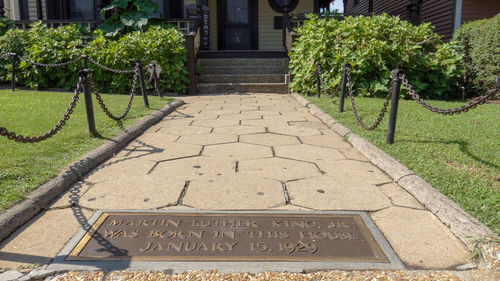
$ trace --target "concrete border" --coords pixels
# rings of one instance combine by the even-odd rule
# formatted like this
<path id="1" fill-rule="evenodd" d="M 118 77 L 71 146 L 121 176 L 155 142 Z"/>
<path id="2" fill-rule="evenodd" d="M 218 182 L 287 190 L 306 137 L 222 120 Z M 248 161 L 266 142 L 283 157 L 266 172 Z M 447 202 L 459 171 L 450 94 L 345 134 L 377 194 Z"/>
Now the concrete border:
<path id="1" fill-rule="evenodd" d="M 446 225 L 456 237 L 466 245 L 471 252 L 474 248 L 474 240 L 478 238 L 491 237 L 495 233 L 478 220 L 466 212 L 454 202 L 446 196 L 441 193 L 420 177 L 408 168 L 374 145 L 362 137 L 354 133 L 301 95 L 296 93 L 290 94 L 302 105 L 309 108 L 310 113 L 320 119 L 332 130 L 347 140 L 355 148 L 377 166 L 391 177 L 396 183 L 413 196 L 439 219 L 442 223 Z"/>
<path id="2" fill-rule="evenodd" d="M 273 210 L 251 211 L 218 211 L 212 210 L 208 211 L 196 209 L 178 210 L 98 210 L 80 229 L 66 245 L 46 269 L 53 271 L 78 270 L 92 271 L 97 270 L 153 270 L 174 273 L 180 273 L 190 270 L 211 270 L 216 269 L 223 273 L 242 272 L 256 273 L 265 271 L 298 272 L 336 269 L 341 270 L 362 270 L 369 269 L 392 270 L 405 270 L 405 267 L 388 242 L 367 213 L 360 211 L 289 211 Z M 300 214 L 304 215 L 311 214 L 353 214 L 360 215 L 363 221 L 389 260 L 389 262 L 305 262 L 301 261 L 293 262 L 268 262 L 264 261 L 252 262 L 215 262 L 165 261 L 143 261 L 131 260 L 109 261 L 105 260 L 87 261 L 66 261 L 65 259 L 80 241 L 90 228 L 104 212 L 120 212 L 159 213 L 171 214 L 180 213 L 207 214 L 213 213 L 218 214 L 226 213 L 231 214 Z"/>
<path id="3" fill-rule="evenodd" d="M 62 169 L 60 173 L 55 177 L 28 194 L 25 200 L 8 209 L 5 213 L 0 214 L 0 241 L 1 241 L 40 212 L 48 207 L 50 203 L 92 169 L 105 160 L 113 156 L 116 152 L 153 125 L 172 112 L 178 107 L 185 103 L 181 100 L 177 100 L 168 104 L 163 108 L 147 115 L 134 124 L 129 127 L 97 148 L 89 152 L 68 166 Z"/>

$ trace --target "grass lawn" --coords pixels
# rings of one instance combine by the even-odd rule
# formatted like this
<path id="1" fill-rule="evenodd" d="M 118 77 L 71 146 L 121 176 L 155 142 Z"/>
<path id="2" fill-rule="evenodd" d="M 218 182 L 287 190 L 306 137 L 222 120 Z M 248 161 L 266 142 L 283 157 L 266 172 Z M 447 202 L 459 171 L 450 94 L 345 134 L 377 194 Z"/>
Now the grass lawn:
<path id="1" fill-rule="evenodd" d="M 82 93 L 74 111 L 66 125 L 53 137 L 41 143 L 35 144 L 24 144 L 9 140 L 5 137 L 0 137 L 0 212 L 23 199 L 26 194 L 52 178 L 57 174 L 60 169 L 78 158 L 85 153 L 99 146 L 109 138 L 115 136 L 125 128 L 155 110 L 162 108 L 174 99 L 149 96 L 150 109 L 144 108 L 141 96 L 136 96 L 128 116 L 121 122 L 113 121 L 106 116 L 94 99 L 94 108 L 97 132 L 101 135 L 97 138 L 91 138 L 88 132 L 85 110 L 84 98 Z M 43 134 L 51 129 L 59 120 L 65 112 L 72 97 L 73 93 L 64 93 L 44 92 L 0 90 L 0 126 L 5 127 L 10 131 L 27 136 L 35 136 Z M 129 95 L 103 95 L 104 101 L 114 115 L 119 116 L 127 104 Z"/>
<path id="2" fill-rule="evenodd" d="M 449 116 L 437 115 L 425 109 L 412 100 L 400 100 L 394 144 L 390 145 L 385 145 L 389 112 L 387 112 L 381 125 L 373 131 L 366 131 L 357 124 L 350 105 L 350 99 L 346 98 L 344 114 L 338 113 L 338 97 L 332 100 L 325 97 L 319 99 L 314 97 L 306 97 L 334 118 L 357 134 L 362 136 L 389 154 L 416 173 L 498 234 L 500 234 L 500 104 L 489 104 L 480 106 L 474 110 L 459 115 Z M 376 98 L 355 98 L 356 105 L 362 119 L 369 127 L 378 115 L 385 100 Z M 432 105 L 445 108 L 456 107 L 463 104 L 459 102 L 429 101 Z"/>

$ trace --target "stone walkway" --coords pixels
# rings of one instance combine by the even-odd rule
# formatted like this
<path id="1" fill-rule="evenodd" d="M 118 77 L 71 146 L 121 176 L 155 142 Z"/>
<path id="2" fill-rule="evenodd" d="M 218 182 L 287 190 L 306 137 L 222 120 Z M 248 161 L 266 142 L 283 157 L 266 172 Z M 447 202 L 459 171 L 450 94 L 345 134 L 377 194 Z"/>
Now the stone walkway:
<path id="1" fill-rule="evenodd" d="M 0 269 L 49 263 L 96 209 L 154 209 L 193 208 L 211 210 L 350 210 L 367 211 L 406 266 L 415 269 L 452 269 L 470 261 L 470 253 L 436 217 L 351 146 L 314 116 L 289 95 L 261 94 L 182 97 L 186 104 L 147 131 L 114 157 L 93 170 L 83 181 L 76 184 L 47 210 L 21 228 L 0 245 Z"/>

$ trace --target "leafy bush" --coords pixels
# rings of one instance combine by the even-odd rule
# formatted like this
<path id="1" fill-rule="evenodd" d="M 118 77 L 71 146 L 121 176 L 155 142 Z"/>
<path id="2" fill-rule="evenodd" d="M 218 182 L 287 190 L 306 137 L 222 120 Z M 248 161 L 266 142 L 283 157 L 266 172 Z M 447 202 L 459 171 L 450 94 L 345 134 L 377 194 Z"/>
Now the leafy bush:
<path id="1" fill-rule="evenodd" d="M 457 50 L 464 54 L 465 78 L 466 86 L 474 93 L 484 94 L 485 91 L 494 88 L 495 77 L 500 76 L 500 13 L 494 17 L 489 19 L 474 21 L 466 24 L 461 27 L 455 33 L 452 40 L 456 45 Z"/>
<path id="2" fill-rule="evenodd" d="M 291 71 L 295 76 L 291 85 L 293 89 L 301 93 L 312 94 L 315 90 L 315 80 L 309 76 L 315 71 L 315 62 L 319 63 L 322 67 L 325 84 L 330 90 L 340 83 L 342 63 L 351 63 L 351 75 L 357 94 L 368 96 L 386 96 L 391 78 L 391 70 L 395 68 L 403 68 L 417 92 L 425 97 L 440 98 L 449 97 L 456 80 L 461 71 L 460 56 L 450 44 L 443 44 L 439 36 L 434 33 L 430 24 L 423 24 L 419 26 L 414 26 L 407 22 L 386 14 L 376 16 L 364 17 L 347 17 L 342 21 L 329 18 L 320 19 L 313 14 L 298 31 L 300 36 L 295 45 L 290 57 L 290 65 Z"/>
<path id="3" fill-rule="evenodd" d="M 84 54 L 109 67 L 120 69 L 133 69 L 135 59 L 140 59 L 146 64 L 155 59 L 162 68 L 160 79 L 162 89 L 184 93 L 188 84 L 187 71 L 185 67 L 186 53 L 184 46 L 184 37 L 181 32 L 174 28 L 165 28 L 158 26 L 150 27 L 147 31 L 130 33 L 117 40 L 111 40 L 103 36 L 103 32 L 98 30 L 94 33 L 95 39 L 87 43 L 90 36 L 89 32 L 77 26 L 66 26 L 55 28 L 47 28 L 44 24 L 36 23 L 28 30 L 9 30 L 4 36 L 0 36 L 0 56 L 9 52 L 14 52 L 21 55 L 25 58 L 40 63 L 55 63 L 64 62 L 78 58 Z M 82 62 L 74 63 L 62 68 L 42 67 L 34 66 L 24 62 L 19 62 L 16 78 L 17 84 L 34 89 L 42 89 L 50 87 L 57 87 L 69 90 L 74 89 L 77 79 L 78 72 L 84 67 Z M 99 91 L 126 93 L 131 87 L 132 75 L 121 74 L 117 75 L 90 65 L 95 72 L 94 79 L 99 87 Z M 10 80 L 11 66 L 10 57 L 0 60 L 0 77 L 2 81 Z M 146 79 L 150 77 L 145 73 Z"/>
<path id="4" fill-rule="evenodd" d="M 113 0 L 111 4 L 105 7 L 101 11 L 101 17 L 106 21 L 98 27 L 103 31 L 105 36 L 109 36 L 114 37 L 120 34 L 128 33 L 132 31 L 143 30 L 148 25 L 149 17 L 153 14 L 158 12 L 158 4 L 150 0 Z M 111 13 L 110 17 L 106 19 L 106 13 Z"/>
<path id="5" fill-rule="evenodd" d="M 158 26 L 152 26 L 147 31 L 143 32 L 138 31 L 130 33 L 117 40 L 111 40 L 105 37 L 101 31 L 96 31 L 96 39 L 89 44 L 85 51 L 91 58 L 107 66 L 119 69 L 129 69 L 133 68 L 134 63 L 133 59 L 139 58 L 147 65 L 151 60 L 155 60 L 163 68 L 159 79 L 163 89 L 181 93 L 185 92 L 188 81 L 185 65 L 187 54 L 184 44 L 184 37 L 182 33 L 174 28 L 165 28 Z M 122 93 L 130 89 L 132 75 L 118 75 L 99 69 L 95 69 L 94 79 L 102 91 L 117 91 Z M 149 74 L 145 73 L 146 78 L 149 78 Z"/>
<path id="6" fill-rule="evenodd" d="M 7 18 L 3 17 L 4 18 L 0 18 L 0 36 L 4 35 L 8 30 L 14 27 L 13 21 Z"/>

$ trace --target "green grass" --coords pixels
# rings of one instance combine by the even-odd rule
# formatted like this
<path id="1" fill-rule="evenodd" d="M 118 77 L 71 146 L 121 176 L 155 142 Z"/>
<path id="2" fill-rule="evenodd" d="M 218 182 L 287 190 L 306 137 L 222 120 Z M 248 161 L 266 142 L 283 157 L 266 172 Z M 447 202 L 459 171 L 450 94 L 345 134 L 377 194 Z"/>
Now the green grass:
<path id="1" fill-rule="evenodd" d="M 366 131 L 357 124 L 350 105 L 350 100 L 346 99 L 345 113 L 338 113 L 338 98 L 333 99 L 309 97 L 307 98 L 337 120 L 357 134 L 361 135 L 412 170 L 498 234 L 500 234 L 500 104 L 486 104 L 468 112 L 452 116 L 437 115 L 425 109 L 412 100 L 400 100 L 394 144 L 385 145 L 388 119 L 388 113 L 379 127 L 373 131 Z M 375 98 L 355 98 L 356 105 L 363 121 L 370 126 L 380 111 L 384 100 Z M 432 105 L 445 108 L 457 107 L 462 102 L 429 101 Z"/>
<path id="2" fill-rule="evenodd" d="M 41 143 L 33 144 L 27 144 L 19 143 L 9 140 L 5 137 L 0 137 L 0 212 L 22 200 L 26 194 L 52 178 L 57 174 L 60 169 L 101 144 L 141 118 L 155 110 L 162 108 L 174 99 L 149 96 L 150 109 L 144 108 L 141 96 L 136 96 L 128 116 L 121 122 L 111 120 L 104 114 L 94 99 L 94 107 L 96 127 L 100 137 L 92 138 L 88 132 L 83 94 L 81 94 L 77 105 L 66 126 L 51 138 Z M 59 120 L 65 112 L 72 97 L 72 93 L 64 93 L 44 92 L 0 90 L 0 126 L 5 127 L 10 131 L 27 136 L 35 136 L 43 134 L 51 129 Z M 104 101 L 114 115 L 119 116 L 123 111 L 128 101 L 128 95 L 103 95 Z"/>

